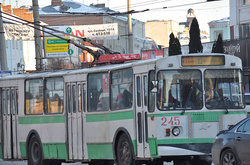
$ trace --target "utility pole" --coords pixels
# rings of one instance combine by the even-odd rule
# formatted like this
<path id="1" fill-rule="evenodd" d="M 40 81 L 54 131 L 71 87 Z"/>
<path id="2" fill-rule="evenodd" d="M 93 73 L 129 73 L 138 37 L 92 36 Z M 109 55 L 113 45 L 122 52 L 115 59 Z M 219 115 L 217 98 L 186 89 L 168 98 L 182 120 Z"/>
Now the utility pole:
<path id="1" fill-rule="evenodd" d="M 40 29 L 39 31 L 40 27 L 39 10 L 38 0 L 32 0 L 33 6 L 33 15 L 35 31 L 35 44 L 36 60 L 36 69 L 37 71 L 41 71 L 42 69 L 42 47 L 41 40 Z"/>
<path id="2" fill-rule="evenodd" d="M 0 56 L 1 66 L 1 70 L 5 70 L 9 69 L 7 67 L 7 57 L 6 52 L 5 39 L 4 32 L 5 34 L 3 27 L 2 11 L 2 5 L 0 2 Z"/>
<path id="3" fill-rule="evenodd" d="M 129 53 L 132 54 L 133 52 L 133 32 L 132 25 L 131 14 L 132 13 L 128 14 L 128 37 L 129 45 L 128 43 L 129 47 Z M 128 0 L 128 12 L 131 11 L 131 0 Z"/>

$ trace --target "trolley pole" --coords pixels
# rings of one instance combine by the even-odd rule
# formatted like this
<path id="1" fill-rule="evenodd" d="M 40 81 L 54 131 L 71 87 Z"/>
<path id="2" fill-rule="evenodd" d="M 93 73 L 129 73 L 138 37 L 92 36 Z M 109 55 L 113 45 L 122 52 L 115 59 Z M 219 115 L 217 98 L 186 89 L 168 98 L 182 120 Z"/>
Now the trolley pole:
<path id="1" fill-rule="evenodd" d="M 6 52 L 5 39 L 4 32 L 5 34 L 3 27 L 2 11 L 2 5 L 0 2 L 0 56 L 1 66 L 1 70 L 5 70 L 9 69 L 7 67 L 7 57 Z"/>
<path id="2" fill-rule="evenodd" d="M 32 0 L 33 6 L 33 15 L 35 31 L 35 44 L 36 60 L 36 69 L 37 71 L 41 71 L 42 69 L 42 48 L 41 39 L 40 30 L 37 29 L 40 29 L 39 11 L 39 9 L 38 0 Z"/>
<path id="3" fill-rule="evenodd" d="M 128 39 L 129 45 L 128 43 L 129 47 L 129 53 L 132 54 L 133 54 L 133 33 L 132 24 L 131 13 L 129 13 L 128 16 Z M 131 11 L 131 0 L 128 0 L 128 12 Z"/>

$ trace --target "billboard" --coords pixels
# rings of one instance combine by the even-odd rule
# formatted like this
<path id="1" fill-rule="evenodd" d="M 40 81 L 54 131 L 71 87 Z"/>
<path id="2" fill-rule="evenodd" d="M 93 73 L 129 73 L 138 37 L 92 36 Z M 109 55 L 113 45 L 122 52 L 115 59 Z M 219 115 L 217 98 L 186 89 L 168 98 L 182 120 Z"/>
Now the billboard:
<path id="1" fill-rule="evenodd" d="M 47 26 L 50 28 L 67 33 L 81 37 L 83 37 L 96 40 L 111 39 L 117 39 L 118 37 L 118 24 L 116 23 L 112 23 L 114 24 L 106 24 L 90 25 L 72 26 Z M 52 33 L 56 35 L 62 35 L 62 33 L 58 33 L 52 30 L 49 30 L 45 28 L 45 31 Z M 48 33 L 44 32 L 44 36 L 52 36 Z"/>
<path id="2" fill-rule="evenodd" d="M 4 22 L 3 26 L 5 33 L 4 32 L 5 38 L 5 40 L 34 40 L 34 28 L 30 27 L 26 25 L 16 24 L 5 24 Z"/>
<path id="3" fill-rule="evenodd" d="M 68 43 L 68 41 L 67 40 L 71 38 L 69 37 L 63 37 L 64 39 L 57 38 L 53 37 L 45 37 L 44 41 L 45 45 L 45 56 L 48 58 L 66 57 L 69 56 L 77 56 L 78 54 L 78 49 L 75 45 Z"/>

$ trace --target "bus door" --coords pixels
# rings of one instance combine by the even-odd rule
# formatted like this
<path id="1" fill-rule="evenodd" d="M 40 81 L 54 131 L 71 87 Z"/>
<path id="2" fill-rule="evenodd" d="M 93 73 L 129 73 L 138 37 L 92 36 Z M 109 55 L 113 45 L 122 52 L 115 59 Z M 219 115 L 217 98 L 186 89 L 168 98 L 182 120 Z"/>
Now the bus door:
<path id="1" fill-rule="evenodd" d="M 80 108 L 78 102 L 79 102 L 78 98 L 81 92 L 79 92 L 79 88 L 82 86 L 80 84 L 72 83 L 67 85 L 67 100 L 68 120 L 68 127 L 67 131 L 68 137 L 68 147 L 69 159 L 82 159 L 83 157 L 83 118 L 82 109 L 78 109 Z"/>
<path id="2" fill-rule="evenodd" d="M 17 113 L 18 113 L 17 109 L 18 105 L 17 106 L 18 101 L 17 96 L 18 98 L 18 93 L 17 89 L 13 88 L 6 88 L 2 90 L 2 106 L 3 126 L 3 145 L 4 159 L 13 159 L 18 158 L 18 153 L 17 134 Z"/>
<path id="3" fill-rule="evenodd" d="M 149 158 L 150 156 L 148 140 L 148 134 L 147 107 L 147 97 L 148 91 L 147 93 L 148 87 L 147 74 L 136 74 L 135 79 L 135 92 L 136 112 L 137 138 L 137 151 L 138 155 L 136 156 L 140 157 Z"/>
<path id="4" fill-rule="evenodd" d="M 85 138 L 84 134 L 85 128 L 85 121 L 86 117 L 85 112 L 85 99 L 86 89 L 86 85 L 81 83 L 78 83 L 77 86 L 77 120 L 77 149 L 78 157 L 79 159 L 83 159 L 85 157 L 84 154 L 84 146 Z"/>

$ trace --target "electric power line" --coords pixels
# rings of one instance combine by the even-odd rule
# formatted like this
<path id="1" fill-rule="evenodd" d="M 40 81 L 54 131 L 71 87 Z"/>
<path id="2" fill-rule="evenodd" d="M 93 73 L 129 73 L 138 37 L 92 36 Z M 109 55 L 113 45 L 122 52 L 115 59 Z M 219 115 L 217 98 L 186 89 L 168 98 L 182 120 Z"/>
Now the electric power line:
<path id="1" fill-rule="evenodd" d="M 133 14 L 145 12 L 157 10 L 162 10 L 174 8 L 187 6 L 201 4 L 208 3 L 205 1 L 203 2 L 196 2 L 187 4 L 175 5 L 176 6 L 162 7 L 149 9 L 139 10 L 140 11 L 133 10 L 125 12 L 109 12 L 111 13 L 105 12 L 101 12 L 97 13 L 91 12 L 60 12 L 63 13 L 71 14 L 88 15 L 104 16 L 111 15 L 109 16 L 122 15 Z"/>
<path id="2" fill-rule="evenodd" d="M 84 41 L 88 42 L 97 47 L 103 49 L 106 53 L 111 54 L 119 54 L 121 53 L 112 51 L 104 46 L 96 43 L 89 39 L 88 38 L 76 36 L 69 33 L 67 33 L 51 28 L 25 20 L 16 16 L 14 16 L 10 14 L 0 11 L 0 12 L 5 14 L 11 17 L 16 18 L 14 19 L 13 19 L 3 16 L 2 17 L 9 20 L 14 21 L 21 24 L 25 25 L 51 35 L 60 39 L 67 41 L 67 42 L 72 44 L 79 48 L 80 48 L 89 52 L 94 58 L 94 59 L 93 63 L 99 59 L 100 53 L 97 51 L 93 51 L 93 50 L 89 48 L 74 42 L 73 40 L 64 38 L 64 37 L 57 35 L 52 32 L 44 30 L 45 27 L 45 29 L 47 29 L 51 30 L 55 32 L 61 33 L 65 35 L 72 36 L 76 38 L 82 39 Z M 35 27 L 35 25 L 37 25 L 43 28 L 42 29 Z M 16 20 L 17 19 L 19 20 Z M 24 23 L 25 22 L 27 23 Z"/>

